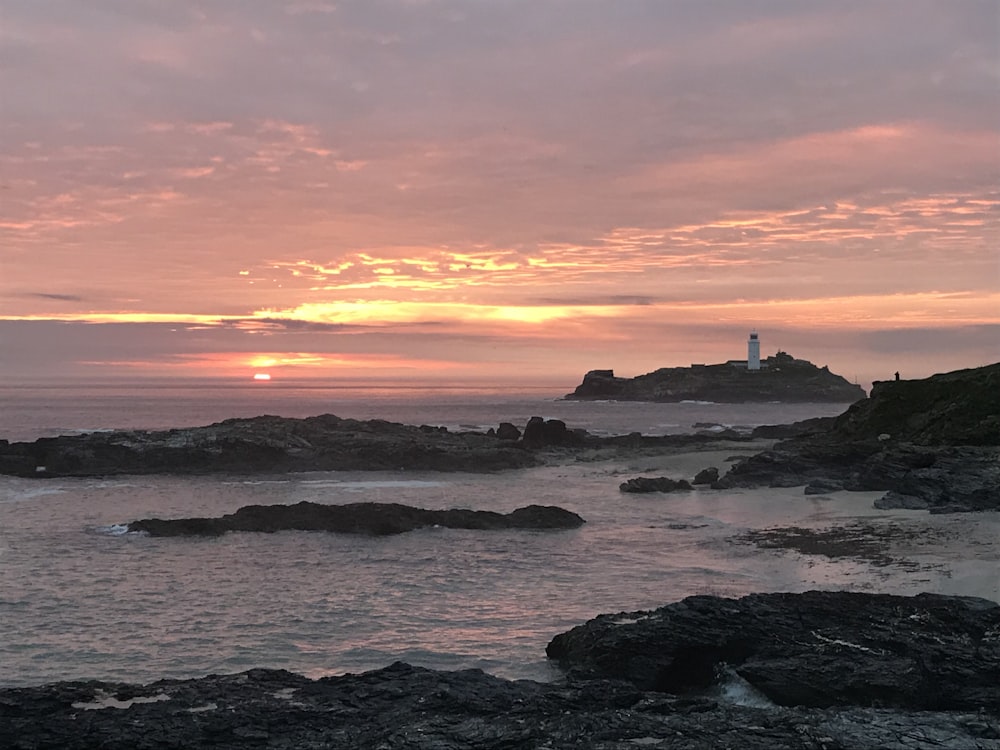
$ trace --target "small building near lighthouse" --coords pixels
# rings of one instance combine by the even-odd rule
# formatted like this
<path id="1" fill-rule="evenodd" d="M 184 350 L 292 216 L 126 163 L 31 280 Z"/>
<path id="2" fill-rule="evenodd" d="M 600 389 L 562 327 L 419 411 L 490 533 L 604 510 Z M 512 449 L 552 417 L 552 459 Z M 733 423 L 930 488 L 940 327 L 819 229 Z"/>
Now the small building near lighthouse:
<path id="1" fill-rule="evenodd" d="M 760 352 L 760 343 L 757 332 L 754 331 L 749 334 L 748 345 L 747 369 L 753 371 L 761 369 Z"/>

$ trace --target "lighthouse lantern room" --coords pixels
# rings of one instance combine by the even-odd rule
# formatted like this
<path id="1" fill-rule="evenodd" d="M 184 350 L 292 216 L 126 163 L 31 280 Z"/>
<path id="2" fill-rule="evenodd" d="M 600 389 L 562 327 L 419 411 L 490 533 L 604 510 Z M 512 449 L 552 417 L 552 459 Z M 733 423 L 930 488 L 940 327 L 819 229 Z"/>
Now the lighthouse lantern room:
<path id="1" fill-rule="evenodd" d="M 760 370 L 761 366 L 760 359 L 760 344 L 757 331 L 750 332 L 748 344 L 747 369 L 751 371 Z"/>

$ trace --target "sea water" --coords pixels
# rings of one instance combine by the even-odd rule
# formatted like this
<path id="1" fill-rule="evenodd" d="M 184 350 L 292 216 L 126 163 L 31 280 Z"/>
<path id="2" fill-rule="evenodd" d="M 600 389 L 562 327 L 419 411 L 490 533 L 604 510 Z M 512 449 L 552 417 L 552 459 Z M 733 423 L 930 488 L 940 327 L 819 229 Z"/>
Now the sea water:
<path id="1" fill-rule="evenodd" d="M 713 464 L 722 470 L 748 447 L 735 442 L 710 451 L 630 460 L 586 462 L 488 474 L 415 472 L 320 472 L 289 475 L 51 479 L 0 478 L 0 685 L 28 685 L 68 679 L 150 681 L 266 667 L 289 669 L 312 677 L 374 669 L 398 660 L 440 669 L 476 667 L 505 678 L 555 679 L 559 673 L 545 660 L 544 649 L 551 637 L 600 613 L 650 609 L 694 593 L 737 596 L 753 592 L 833 588 L 910 594 L 929 591 L 1000 598 L 1000 519 L 996 513 L 932 516 L 920 511 L 876 511 L 873 492 L 804 496 L 800 488 L 631 495 L 617 489 L 626 478 L 642 475 L 688 477 Z M 690 432 L 714 424 L 742 428 L 839 413 L 844 405 L 637 404 L 563 401 L 558 393 L 540 390 L 272 388 L 256 387 L 44 387 L 0 388 L 0 438 L 26 440 L 53 434 L 101 429 L 191 426 L 230 417 L 268 413 L 298 417 L 324 413 L 472 430 L 544 415 L 602 434 Z M 309 532 L 245 533 L 213 538 L 153 538 L 124 532 L 126 523 L 142 517 L 217 516 L 249 504 L 302 502 L 397 502 L 430 508 L 466 507 L 506 512 L 531 503 L 558 505 L 581 514 L 588 523 L 573 531 L 476 531 L 433 528 L 379 538 Z M 858 522 L 903 526 L 910 541 L 888 550 L 889 565 L 761 549 L 738 540 L 748 530 L 781 526 L 820 528 Z"/>

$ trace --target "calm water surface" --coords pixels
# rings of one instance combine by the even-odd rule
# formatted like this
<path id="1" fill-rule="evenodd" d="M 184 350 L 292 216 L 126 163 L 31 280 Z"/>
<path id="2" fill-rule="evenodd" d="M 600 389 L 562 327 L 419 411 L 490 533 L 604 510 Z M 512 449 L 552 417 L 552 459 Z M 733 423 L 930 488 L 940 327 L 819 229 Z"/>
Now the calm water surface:
<path id="1" fill-rule="evenodd" d="M 618 483 L 638 474 L 689 476 L 708 465 L 722 466 L 740 447 L 715 453 L 645 459 L 636 463 L 581 463 L 488 475 L 385 472 L 333 472 L 267 477 L 149 477 L 37 480 L 0 477 L 0 685 L 29 685 L 64 679 L 150 680 L 279 666 L 312 676 L 376 669 L 398 659 L 437 668 L 479 667 L 500 676 L 551 679 L 557 676 L 543 656 L 551 636 L 600 613 L 650 608 L 696 593 L 735 595 L 758 591 L 834 588 L 911 593 L 928 590 L 1000 598 L 1000 522 L 996 514 L 933 516 L 913 511 L 876 512 L 867 494 L 804 497 L 800 489 L 638 496 L 619 493 Z M 186 397 L 176 390 L 107 392 L 100 405 L 60 391 L 22 393 L 22 400 L 0 391 L 1 436 L 38 436 L 56 429 L 154 428 L 258 414 L 260 410 L 301 417 L 326 411 L 357 418 L 382 417 L 410 423 L 489 425 L 539 414 L 598 431 L 690 431 L 695 422 L 756 425 L 842 411 L 843 406 L 775 406 L 577 404 L 538 394 L 450 393 L 420 400 L 409 394 L 367 393 L 327 405 L 329 393 L 302 404 L 287 394 L 268 404 L 231 392 Z M 588 524 L 569 532 L 487 532 L 428 529 L 383 539 L 319 533 L 232 534 L 216 539 L 156 539 L 121 533 L 119 525 L 146 516 L 220 515 L 252 503 L 293 503 L 305 500 L 328 503 L 367 501 L 400 502 L 430 508 L 463 507 L 508 511 L 529 503 L 556 504 L 582 514 Z M 891 551 L 907 564 L 878 567 L 855 561 L 831 561 L 739 545 L 732 538 L 747 529 L 791 524 L 820 527 L 857 520 L 903 525 L 918 532 L 910 548 Z"/>

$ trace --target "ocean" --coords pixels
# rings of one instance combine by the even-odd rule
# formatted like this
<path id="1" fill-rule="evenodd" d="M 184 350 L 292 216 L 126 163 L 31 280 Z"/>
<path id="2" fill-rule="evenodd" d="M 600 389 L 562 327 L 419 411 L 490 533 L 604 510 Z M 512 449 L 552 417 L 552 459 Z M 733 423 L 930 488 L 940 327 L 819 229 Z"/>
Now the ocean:
<path id="1" fill-rule="evenodd" d="M 236 672 L 255 667 L 284 668 L 313 677 L 377 669 L 398 660 L 439 669 L 479 668 L 501 677 L 552 680 L 560 676 L 543 655 L 550 637 L 601 613 L 650 609 L 696 593 L 737 596 L 753 592 L 824 588 L 911 594 L 927 591 L 1000 599 L 1000 513 L 933 516 L 921 511 L 878 511 L 871 506 L 877 492 L 804 496 L 801 488 L 632 495 L 618 492 L 620 482 L 639 475 L 687 478 L 708 465 L 723 469 L 748 447 L 735 442 L 709 451 L 640 459 L 573 463 L 491 474 L 412 472 L 321 472 L 292 475 L 43 479 L 0 478 L 0 685 L 21 686 L 73 679 L 148 681 Z M 530 416 L 557 418 L 599 434 L 669 434 L 730 426 L 741 429 L 840 413 L 846 406 L 823 404 L 649 404 L 566 401 L 550 389 L 327 387 L 302 383 L 230 384 L 0 385 L 0 439 L 21 440 L 90 430 L 170 428 L 265 414 L 300 417 L 322 414 L 479 430 L 509 421 L 522 426 Z M 124 533 L 124 524 L 142 517 L 215 516 L 252 504 L 301 502 L 397 502 L 430 508 L 463 507 L 507 511 L 532 503 L 558 505 L 578 513 L 588 522 L 578 530 L 550 532 L 429 529 L 383 538 L 300 532 L 230 534 L 214 539 L 156 538 Z M 757 547 L 739 540 L 748 531 L 786 525 L 817 529 L 857 523 L 896 528 L 880 560 L 833 559 Z"/>

